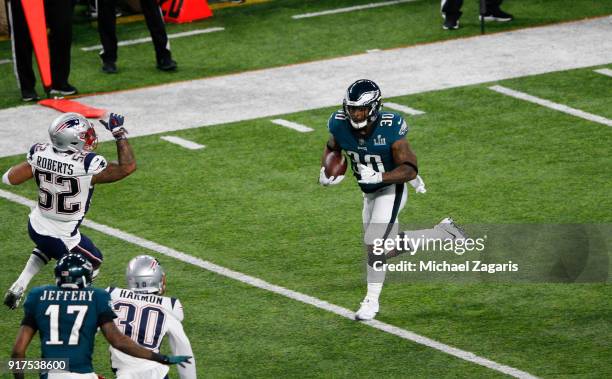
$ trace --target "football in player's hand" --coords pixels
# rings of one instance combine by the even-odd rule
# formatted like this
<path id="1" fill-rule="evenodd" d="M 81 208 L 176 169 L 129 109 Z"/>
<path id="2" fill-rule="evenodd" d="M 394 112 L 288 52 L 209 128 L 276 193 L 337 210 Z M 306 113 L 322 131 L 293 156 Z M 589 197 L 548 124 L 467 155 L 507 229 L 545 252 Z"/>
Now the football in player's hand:
<path id="1" fill-rule="evenodd" d="M 347 167 L 347 162 L 344 156 L 341 152 L 337 151 L 332 151 L 325 156 L 325 161 L 324 165 L 325 169 L 325 173 L 327 177 L 337 177 L 345 174 Z"/>

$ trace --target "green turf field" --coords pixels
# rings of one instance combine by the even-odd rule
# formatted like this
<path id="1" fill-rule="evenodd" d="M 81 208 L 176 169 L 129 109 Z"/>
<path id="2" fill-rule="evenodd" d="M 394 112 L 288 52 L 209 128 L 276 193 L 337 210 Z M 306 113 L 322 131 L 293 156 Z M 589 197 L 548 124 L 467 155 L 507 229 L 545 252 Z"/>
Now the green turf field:
<path id="1" fill-rule="evenodd" d="M 130 139 L 138 159 L 138 171 L 123 182 L 98 186 L 88 218 L 186 253 L 350 309 L 356 309 L 364 293 L 361 236 L 361 195 L 352 177 L 332 189 L 317 185 L 320 156 L 327 137 L 326 120 L 335 107 L 280 116 L 316 129 L 311 133 L 298 133 L 261 119 L 172 133 L 208 147 L 194 152 L 160 140 L 158 135 Z M 406 116 L 411 128 L 408 138 L 419 159 L 419 169 L 429 193 L 417 196 L 413 191 L 399 221 L 432 225 L 449 214 L 462 224 L 479 223 L 612 223 L 611 128 L 492 92 L 488 86 L 498 84 L 612 119 L 612 79 L 592 71 L 600 66 L 388 99 L 427 112 L 419 116 Z M 200 377 L 345 377 L 490 378 L 504 375 L 290 299 L 272 294 L 164 256 L 160 258 L 168 273 L 168 294 L 180 298 L 185 308 L 185 328 L 194 346 Z M 543 378 L 611 378 L 612 300 L 608 284 L 387 284 L 382 294 L 380 320 Z M 74 84 L 86 92 L 113 90 L 357 53 L 373 48 L 387 48 L 478 33 L 478 24 L 466 18 L 457 34 L 442 31 L 436 1 L 424 1 L 368 11 L 341 19 L 286 21 L 290 15 L 356 3 L 347 1 L 274 1 L 270 3 L 220 10 L 213 19 L 185 26 L 169 25 L 170 31 L 223 25 L 227 31 L 172 43 L 181 68 L 175 75 L 155 72 L 151 48 L 148 44 L 120 50 L 122 75 L 110 77 L 99 74 L 96 53 L 75 53 Z M 22 269 L 32 246 L 26 231 L 28 209 L 0 198 L 0 291 L 7 289 Z M 593 1 L 513 1 L 504 8 L 518 17 L 515 23 L 490 27 L 497 30 L 612 13 L 612 3 Z M 82 229 L 106 255 L 96 286 L 122 285 L 125 265 L 133 256 L 150 252 L 89 228 Z M 0 316 L 0 357 L 8 357 L 22 314 L 1 309 Z M 12 74 L 10 65 L 1 65 L 0 106 L 17 105 L 18 91 L 6 75 Z M 99 339 L 94 364 L 99 373 L 111 377 L 106 343 Z M 372 38 L 357 42 L 348 31 L 359 23 L 376 24 Z M 75 47 L 97 43 L 95 31 L 85 24 L 79 24 Z M 33 182 L 19 187 L 0 187 L 33 200 L 37 194 Z M 147 35 L 141 24 L 132 24 L 120 30 L 120 37 Z M 23 155 L 0 159 L 0 173 L 23 159 Z M 42 285 L 53 280 L 49 266 L 31 284 Z M 114 143 L 102 143 L 97 151 L 114 160 Z M 321 41 L 321 32 L 331 30 L 338 40 Z M 143 70 L 134 59 L 151 55 Z M 0 43 L 0 59 L 9 52 L 6 42 Z M 202 50 L 187 52 L 193 42 L 201 43 Z M 475 5 L 466 1 L 465 12 L 475 12 Z M 28 356 L 36 356 L 38 340 Z M 394 16 L 400 8 L 406 17 Z"/>
<path id="2" fill-rule="evenodd" d="M 273 124 L 267 119 L 183 131 L 175 134 L 208 146 L 205 150 L 189 151 L 162 141 L 156 135 L 133 139 L 140 169 L 125 182 L 98 187 L 89 218 L 213 262 L 351 309 L 355 308 L 363 295 L 360 237 L 360 196 L 352 177 L 335 188 L 323 188 L 316 184 L 318 161 L 326 135 L 325 121 L 332 108 L 290 115 L 284 118 L 314 127 L 316 132 L 302 134 Z M 389 99 L 428 112 L 424 115 L 407 117 L 413 128 L 408 137 L 419 157 L 429 192 L 423 196 L 412 195 L 400 221 L 433 224 L 449 213 L 464 223 L 610 223 L 612 180 L 601 171 L 612 163 L 609 153 L 610 128 L 496 94 L 483 85 Z M 186 310 L 186 327 L 194 343 L 200 372 L 212 376 L 338 376 L 491 377 L 497 373 L 369 328 L 314 308 L 206 272 L 166 257 L 162 259 L 169 272 L 169 293 L 182 299 Z M 548 377 L 607 377 L 612 373 L 609 366 L 612 307 L 607 284 L 474 284 L 468 285 L 392 283 L 384 288 L 379 319 L 539 376 Z M 599 95 L 610 92 L 607 77 L 583 69 L 500 82 L 505 85 L 612 118 L 610 111 Z M 25 262 L 30 244 L 25 233 L 26 208 L 1 200 L 3 254 L 0 261 L 7 271 L 0 281 L 0 288 L 8 287 Z M 144 250 L 84 228 L 108 257 L 98 285 L 121 284 L 124 263 Z M 18 312 L 1 312 L 1 335 L 13 336 L 20 317 Z M 104 343 L 100 343 L 96 356 L 96 366 L 108 370 Z M 26 185 L 10 190 L 33 199 L 35 186 Z M 113 143 L 103 143 L 98 152 L 113 157 Z M 0 159 L 0 167 L 9 167 L 22 157 Z M 50 270 L 36 278 L 37 283 L 48 281 Z M 8 353 L 12 338 L 6 338 L 2 350 Z M 551 88 L 563 89 L 564 97 L 550 92 Z M 385 356 L 383 365 L 376 357 Z"/>

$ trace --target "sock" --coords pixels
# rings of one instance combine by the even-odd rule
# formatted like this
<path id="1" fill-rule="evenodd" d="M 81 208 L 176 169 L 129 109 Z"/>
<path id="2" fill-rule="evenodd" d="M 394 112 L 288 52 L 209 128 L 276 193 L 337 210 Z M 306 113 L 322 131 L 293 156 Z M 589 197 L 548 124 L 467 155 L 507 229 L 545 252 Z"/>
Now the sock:
<path id="1" fill-rule="evenodd" d="M 20 284 L 25 290 L 32 279 L 34 275 L 36 275 L 46 263 L 40 258 L 36 254 L 31 254 L 30 257 L 23 270 L 16 282 Z"/>
<path id="2" fill-rule="evenodd" d="M 367 288 L 367 292 L 366 299 L 370 300 L 370 301 L 378 303 L 378 301 L 381 291 L 382 291 L 383 283 L 368 283 Z"/>
<path id="3" fill-rule="evenodd" d="M 372 267 L 368 265 L 367 268 L 367 290 L 366 299 L 377 303 L 382 289 L 386 274 L 386 271 L 375 271 Z"/>

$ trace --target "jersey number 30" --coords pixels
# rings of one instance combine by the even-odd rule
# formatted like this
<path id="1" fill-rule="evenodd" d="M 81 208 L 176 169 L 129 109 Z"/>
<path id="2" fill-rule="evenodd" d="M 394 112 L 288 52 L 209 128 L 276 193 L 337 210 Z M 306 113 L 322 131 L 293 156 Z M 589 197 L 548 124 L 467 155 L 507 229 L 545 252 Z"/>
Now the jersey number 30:
<path id="1" fill-rule="evenodd" d="M 113 305 L 117 315 L 116 323 L 123 333 L 137 342 L 142 346 L 151 349 L 157 349 L 159 346 L 162 329 L 165 319 L 165 314 L 161 309 L 151 306 L 140 307 L 128 302 L 118 302 Z"/>
<path id="2" fill-rule="evenodd" d="M 366 154 L 363 158 L 363 160 L 360 159 L 360 155 L 356 152 L 347 150 L 346 152 L 349 156 L 352 162 L 352 168 L 355 173 L 360 174 L 359 169 L 359 163 L 368 166 L 375 171 L 380 172 L 385 172 L 384 163 L 383 165 L 382 159 L 380 155 L 372 154 Z"/>

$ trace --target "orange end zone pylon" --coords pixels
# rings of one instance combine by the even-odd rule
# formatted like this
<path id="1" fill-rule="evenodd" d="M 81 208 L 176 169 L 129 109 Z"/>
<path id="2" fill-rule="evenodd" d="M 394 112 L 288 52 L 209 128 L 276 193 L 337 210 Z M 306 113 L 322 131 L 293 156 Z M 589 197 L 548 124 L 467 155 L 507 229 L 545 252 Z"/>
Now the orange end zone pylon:
<path id="1" fill-rule="evenodd" d="M 191 22 L 197 20 L 207 18 L 212 16 L 212 12 L 206 0 L 168 0 L 163 3 L 161 7 L 164 14 L 164 19 L 166 22 L 179 23 Z"/>
<path id="2" fill-rule="evenodd" d="M 107 110 L 92 107 L 78 102 L 73 100 L 63 99 L 46 99 L 38 102 L 38 104 L 52 108 L 64 113 L 71 112 L 79 113 L 80 114 L 87 118 L 93 118 L 95 119 L 103 117 Z"/>
<path id="3" fill-rule="evenodd" d="M 52 82 L 50 66 L 50 61 L 44 5 L 43 0 L 21 0 L 23 9 L 30 33 L 31 38 L 42 82 L 47 93 L 51 87 Z"/>

